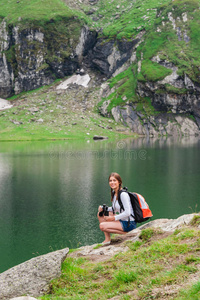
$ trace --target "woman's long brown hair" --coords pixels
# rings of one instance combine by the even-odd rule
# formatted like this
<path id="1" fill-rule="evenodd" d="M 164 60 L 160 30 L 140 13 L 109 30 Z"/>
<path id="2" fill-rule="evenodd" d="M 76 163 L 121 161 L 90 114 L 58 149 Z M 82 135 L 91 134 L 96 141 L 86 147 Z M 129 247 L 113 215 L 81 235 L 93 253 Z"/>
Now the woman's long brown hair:
<path id="1" fill-rule="evenodd" d="M 118 173 L 114 172 L 112 172 L 109 177 L 109 178 L 108 182 L 112 176 L 113 177 L 119 182 L 119 190 L 118 191 L 121 189 L 122 185 L 122 179 Z M 113 201 L 114 194 L 112 188 L 111 189 L 111 201 Z M 118 193 L 117 195 L 117 201 L 118 199 Z"/>

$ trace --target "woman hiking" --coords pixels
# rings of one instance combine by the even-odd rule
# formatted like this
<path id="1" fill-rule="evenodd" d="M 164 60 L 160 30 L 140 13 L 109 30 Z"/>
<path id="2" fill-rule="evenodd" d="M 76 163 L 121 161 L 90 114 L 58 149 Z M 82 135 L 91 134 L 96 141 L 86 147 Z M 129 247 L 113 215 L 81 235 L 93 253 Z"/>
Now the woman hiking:
<path id="1" fill-rule="evenodd" d="M 103 212 L 103 207 L 99 205 L 98 212 L 98 217 L 100 225 L 100 229 L 104 232 L 105 239 L 101 245 L 109 245 L 111 242 L 111 233 L 124 234 L 136 228 L 136 223 L 134 218 L 134 214 L 128 193 L 124 191 L 121 192 L 122 188 L 122 179 L 118 173 L 112 172 L 109 177 L 109 185 L 111 189 L 111 197 L 112 207 L 108 207 L 107 210 L 109 215 Z M 120 198 L 124 209 L 120 209 L 120 205 L 118 199 L 120 191 Z"/>

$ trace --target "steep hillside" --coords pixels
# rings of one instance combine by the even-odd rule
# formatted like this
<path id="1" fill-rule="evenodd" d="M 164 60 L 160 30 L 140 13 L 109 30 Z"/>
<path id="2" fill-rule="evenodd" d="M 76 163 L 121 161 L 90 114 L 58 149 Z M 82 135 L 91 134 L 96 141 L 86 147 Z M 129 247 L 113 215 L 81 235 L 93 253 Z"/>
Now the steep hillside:
<path id="1" fill-rule="evenodd" d="M 79 69 L 84 68 L 84 72 L 92 72 L 98 76 L 96 83 L 99 87 L 101 100 L 98 106 L 100 112 L 103 116 L 112 117 L 138 134 L 154 136 L 165 135 L 199 135 L 200 121 L 200 106 L 199 102 L 200 86 L 200 39 L 198 33 L 200 18 L 200 0 L 174 0 L 142 0 L 131 1 L 125 0 L 88 0 L 76 1 L 46 0 L 40 1 L 32 0 L 28 2 L 11 0 L 0 5 L 0 97 L 4 98 L 50 84 L 58 78 L 80 73 Z"/>

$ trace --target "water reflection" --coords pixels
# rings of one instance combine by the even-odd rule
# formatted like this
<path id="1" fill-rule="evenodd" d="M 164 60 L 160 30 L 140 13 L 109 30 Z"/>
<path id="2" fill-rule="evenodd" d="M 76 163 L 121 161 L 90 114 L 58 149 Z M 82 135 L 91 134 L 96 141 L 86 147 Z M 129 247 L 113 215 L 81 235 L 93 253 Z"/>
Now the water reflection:
<path id="1" fill-rule="evenodd" d="M 65 247 L 73 248 L 78 246 L 100 242 L 103 236 L 98 227 L 96 216 L 98 204 L 110 203 L 110 194 L 108 184 L 108 177 L 111 171 L 119 172 L 124 181 L 124 185 L 128 186 L 130 191 L 136 191 L 142 194 L 150 205 L 155 218 L 175 218 L 182 214 L 191 212 L 190 205 L 194 211 L 198 201 L 200 173 L 199 168 L 200 159 L 199 154 L 199 139 L 190 137 L 179 140 L 168 139 L 150 140 L 143 138 L 135 140 L 129 139 L 112 142 L 108 141 L 102 141 L 96 142 L 92 141 L 83 143 L 74 141 L 19 143 L 2 143 L 0 157 L 0 272 L 34 256 Z"/>

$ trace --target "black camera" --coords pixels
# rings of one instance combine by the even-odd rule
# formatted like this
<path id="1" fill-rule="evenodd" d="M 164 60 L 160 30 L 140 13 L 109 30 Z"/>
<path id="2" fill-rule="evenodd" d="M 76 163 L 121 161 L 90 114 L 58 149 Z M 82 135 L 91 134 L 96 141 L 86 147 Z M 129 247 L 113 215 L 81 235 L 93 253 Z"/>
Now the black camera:
<path id="1" fill-rule="evenodd" d="M 109 216 L 108 206 L 105 204 L 103 204 L 103 209 L 100 213 L 99 211 L 99 216 L 102 216 L 100 217 L 105 216 Z"/>

